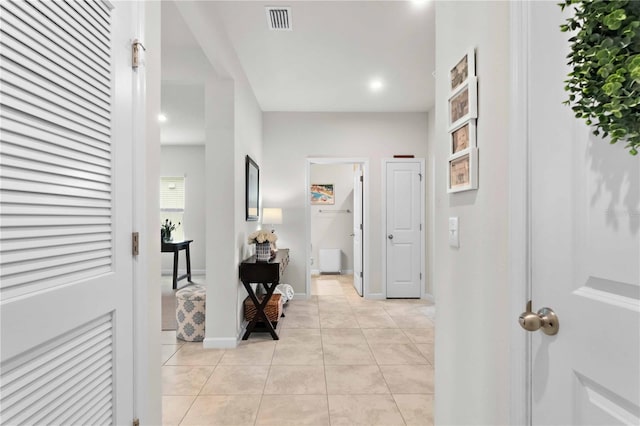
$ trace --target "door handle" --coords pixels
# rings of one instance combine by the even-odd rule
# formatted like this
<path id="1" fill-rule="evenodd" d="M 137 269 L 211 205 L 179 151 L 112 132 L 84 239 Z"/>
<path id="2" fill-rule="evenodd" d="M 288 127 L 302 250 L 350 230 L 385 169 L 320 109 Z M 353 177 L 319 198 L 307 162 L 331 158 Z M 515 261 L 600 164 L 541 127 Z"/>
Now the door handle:
<path id="1" fill-rule="evenodd" d="M 389 240 L 393 240 L 394 236 L 393 238 L 393 234 L 389 234 L 388 237 Z"/>
<path id="2" fill-rule="evenodd" d="M 522 313 L 519 318 L 519 322 L 522 328 L 528 331 L 536 331 L 540 329 L 547 335 L 554 335 L 558 333 L 559 327 L 559 321 L 557 316 L 551 308 L 544 307 L 537 311 L 537 313 L 532 312 L 532 302 L 528 301 L 526 308 L 526 312 Z"/>

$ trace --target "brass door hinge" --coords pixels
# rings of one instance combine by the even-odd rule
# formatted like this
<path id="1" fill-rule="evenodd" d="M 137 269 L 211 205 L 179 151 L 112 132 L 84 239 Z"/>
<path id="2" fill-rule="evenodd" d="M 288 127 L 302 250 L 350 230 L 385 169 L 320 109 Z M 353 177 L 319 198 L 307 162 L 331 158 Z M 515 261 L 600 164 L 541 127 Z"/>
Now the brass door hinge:
<path id="1" fill-rule="evenodd" d="M 132 235 L 132 255 L 135 256 L 139 255 L 139 233 L 137 232 L 133 232 Z"/>
<path id="2" fill-rule="evenodd" d="M 137 69 L 139 67 L 140 63 L 140 48 L 141 46 L 144 51 L 146 51 L 146 49 L 142 43 L 137 39 L 134 39 L 132 43 L 132 67 L 133 69 Z"/>

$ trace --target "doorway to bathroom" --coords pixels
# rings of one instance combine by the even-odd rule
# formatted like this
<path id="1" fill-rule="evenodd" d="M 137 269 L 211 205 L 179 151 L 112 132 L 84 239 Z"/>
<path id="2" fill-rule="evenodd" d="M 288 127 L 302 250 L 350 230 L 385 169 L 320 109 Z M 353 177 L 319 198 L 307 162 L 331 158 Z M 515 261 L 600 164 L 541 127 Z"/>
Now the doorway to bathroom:
<path id="1" fill-rule="evenodd" d="M 307 244 L 306 295 L 312 295 L 312 275 L 333 274 L 352 276 L 354 289 L 361 296 L 366 297 L 368 288 L 368 243 L 369 201 L 367 196 L 369 185 L 368 179 L 369 163 L 367 158 L 308 158 L 306 166 L 306 182 L 308 190 L 308 199 L 306 203 L 306 240 Z"/>

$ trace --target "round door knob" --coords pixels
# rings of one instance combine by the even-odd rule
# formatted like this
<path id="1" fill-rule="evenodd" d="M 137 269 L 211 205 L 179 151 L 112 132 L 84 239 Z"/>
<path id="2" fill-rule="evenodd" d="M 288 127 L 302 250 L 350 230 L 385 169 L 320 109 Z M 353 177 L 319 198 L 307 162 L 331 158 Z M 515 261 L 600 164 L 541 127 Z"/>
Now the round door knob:
<path id="1" fill-rule="evenodd" d="M 394 238 L 392 234 L 389 234 L 388 237 L 389 240 L 392 240 Z"/>
<path id="2" fill-rule="evenodd" d="M 527 307 L 527 312 L 522 313 L 519 318 L 519 322 L 522 328 L 528 331 L 536 331 L 540 329 L 547 335 L 554 335 L 558 333 L 559 325 L 558 317 L 552 309 L 544 307 L 536 313 L 530 311 L 530 303 Z"/>

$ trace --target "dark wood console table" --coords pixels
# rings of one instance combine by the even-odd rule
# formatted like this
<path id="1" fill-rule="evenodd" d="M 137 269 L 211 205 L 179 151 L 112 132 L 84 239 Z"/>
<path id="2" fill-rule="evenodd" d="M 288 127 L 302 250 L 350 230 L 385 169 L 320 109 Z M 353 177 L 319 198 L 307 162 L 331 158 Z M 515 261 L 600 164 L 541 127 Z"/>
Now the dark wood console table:
<path id="1" fill-rule="evenodd" d="M 183 240 L 185 241 L 171 242 L 161 242 L 161 252 L 174 252 L 173 265 L 173 290 L 177 289 L 177 282 L 187 277 L 187 282 L 192 282 L 190 258 L 190 243 L 194 240 Z M 182 275 L 178 277 L 178 255 L 180 250 L 185 250 L 186 259 L 186 263 L 187 273 Z"/>
<path id="2" fill-rule="evenodd" d="M 254 330 L 258 321 L 263 322 L 266 329 L 271 335 L 274 340 L 280 340 L 271 322 L 264 311 L 276 287 L 279 283 L 289 260 L 289 249 L 279 249 L 275 257 L 268 261 L 257 261 L 255 255 L 241 262 L 239 269 L 239 276 L 250 298 L 257 310 L 256 314 L 247 326 L 246 331 L 242 339 L 247 340 L 249 336 Z M 264 286 L 266 292 L 262 301 L 259 301 L 250 283 Z"/>

